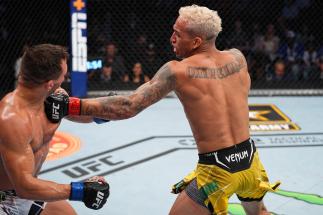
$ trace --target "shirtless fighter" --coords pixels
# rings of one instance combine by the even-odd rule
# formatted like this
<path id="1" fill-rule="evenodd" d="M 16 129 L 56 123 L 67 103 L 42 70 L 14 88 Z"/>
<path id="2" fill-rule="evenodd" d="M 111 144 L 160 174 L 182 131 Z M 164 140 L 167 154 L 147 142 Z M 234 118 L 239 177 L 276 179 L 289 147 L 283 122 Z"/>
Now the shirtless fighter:
<path id="1" fill-rule="evenodd" d="M 49 150 L 49 143 L 60 123 L 51 123 L 47 118 L 44 111 L 44 102 L 47 96 L 59 88 L 64 79 L 67 71 L 67 66 L 68 54 L 65 48 L 59 46 L 47 44 L 30 47 L 23 55 L 18 85 L 14 91 L 6 95 L 0 103 L 0 214 L 21 215 L 52 214 L 76 214 L 66 199 L 79 201 L 83 201 L 88 208 L 95 209 L 100 209 L 106 202 L 109 195 L 109 186 L 103 177 L 94 177 L 85 182 L 73 182 L 70 184 L 60 184 L 50 181 L 39 179 L 37 176 L 45 160 Z M 73 117 L 74 120 L 80 119 L 81 122 L 89 121 L 89 117 Z M 46 202 L 49 202 L 45 208 Z"/>
<path id="2" fill-rule="evenodd" d="M 170 39 L 177 57 L 184 58 L 180 61 L 171 61 L 162 66 L 151 81 L 144 84 L 128 96 L 118 96 L 87 99 L 69 98 L 69 102 L 58 104 L 67 107 L 69 103 L 75 104 L 72 109 L 77 109 L 81 115 L 88 115 L 111 120 L 118 120 L 133 117 L 141 111 L 160 100 L 173 90 L 182 103 L 196 142 L 199 155 L 199 159 L 196 169 L 187 177 L 173 188 L 173 192 L 180 193 L 169 213 L 178 215 L 227 214 L 228 206 L 228 200 L 235 192 L 242 202 L 246 212 L 253 215 L 267 213 L 262 200 L 267 191 L 274 191 L 280 184 L 270 185 L 266 173 L 260 161 L 254 142 L 250 139 L 248 105 L 248 94 L 250 87 L 250 79 L 245 58 L 239 50 L 235 49 L 220 51 L 215 46 L 215 40 L 222 29 L 221 20 L 216 11 L 203 7 L 193 5 L 180 8 L 178 17 L 173 27 L 173 33 Z M 67 108 L 61 108 L 60 117 L 72 114 Z M 59 101 L 51 103 L 54 106 Z"/>

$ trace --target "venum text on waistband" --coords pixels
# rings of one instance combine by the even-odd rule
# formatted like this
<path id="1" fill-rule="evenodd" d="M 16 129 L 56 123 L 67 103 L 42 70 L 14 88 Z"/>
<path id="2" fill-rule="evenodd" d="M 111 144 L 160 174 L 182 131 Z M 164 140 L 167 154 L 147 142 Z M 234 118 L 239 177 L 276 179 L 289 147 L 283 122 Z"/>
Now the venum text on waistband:
<path id="1" fill-rule="evenodd" d="M 246 150 L 242 152 L 239 152 L 235 153 L 228 155 L 230 156 L 225 156 L 226 159 L 229 163 L 234 162 L 239 162 L 244 159 L 247 158 L 248 158 L 249 154 L 248 156 L 248 151 Z"/>

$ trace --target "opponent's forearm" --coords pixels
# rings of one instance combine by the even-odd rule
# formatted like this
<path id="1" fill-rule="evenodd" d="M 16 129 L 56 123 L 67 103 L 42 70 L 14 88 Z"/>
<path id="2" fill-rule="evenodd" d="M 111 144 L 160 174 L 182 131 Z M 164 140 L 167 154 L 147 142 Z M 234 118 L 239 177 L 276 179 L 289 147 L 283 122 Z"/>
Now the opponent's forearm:
<path id="1" fill-rule="evenodd" d="M 71 190 L 71 186 L 68 184 L 60 184 L 53 182 L 35 178 L 31 178 L 29 179 L 25 179 L 25 181 L 24 182 L 21 178 L 21 183 L 17 184 L 15 189 L 17 193 L 17 195 L 21 198 L 34 200 L 47 201 L 51 201 L 64 200 L 69 199 L 70 194 Z"/>

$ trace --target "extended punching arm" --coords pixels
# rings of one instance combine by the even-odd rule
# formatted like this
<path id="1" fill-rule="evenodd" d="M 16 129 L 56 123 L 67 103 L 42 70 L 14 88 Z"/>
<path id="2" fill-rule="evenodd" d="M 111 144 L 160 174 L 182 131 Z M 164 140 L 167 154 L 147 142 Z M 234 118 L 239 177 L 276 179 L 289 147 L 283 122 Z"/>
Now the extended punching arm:
<path id="1" fill-rule="evenodd" d="M 82 100 L 78 98 L 74 97 L 70 97 L 65 94 L 59 93 L 57 94 L 52 94 L 46 98 L 45 103 L 45 112 L 47 117 L 51 122 L 56 123 L 60 122 L 63 117 L 67 116 L 79 116 L 81 112 L 81 110 Z M 93 117 L 93 121 L 98 124 L 109 122 L 109 120 L 102 119 Z M 115 95 L 116 94 L 110 93 L 109 92 L 109 96 Z"/>

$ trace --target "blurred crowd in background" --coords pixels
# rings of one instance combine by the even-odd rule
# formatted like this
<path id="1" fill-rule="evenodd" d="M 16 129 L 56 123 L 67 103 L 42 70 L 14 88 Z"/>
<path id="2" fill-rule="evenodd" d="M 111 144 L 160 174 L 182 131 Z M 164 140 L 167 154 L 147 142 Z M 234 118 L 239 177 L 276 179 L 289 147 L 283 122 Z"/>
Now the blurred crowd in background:
<path id="1" fill-rule="evenodd" d="M 223 22 L 223 31 L 219 36 L 216 42 L 218 49 L 238 48 L 244 53 L 248 62 L 249 70 L 254 88 L 323 88 L 323 33 L 322 2 L 313 0 L 296 0 L 274 1 L 249 0 L 201 1 L 124 0 L 119 1 L 87 0 L 88 31 L 88 60 L 102 60 L 102 68 L 88 70 L 88 77 L 89 89 L 134 89 L 143 83 L 149 81 L 161 66 L 167 61 L 175 58 L 169 40 L 172 33 L 172 27 L 177 17 L 178 9 L 182 6 L 194 3 L 207 6 L 212 9 L 217 10 Z M 19 66 L 19 60 L 24 47 L 45 42 L 69 46 L 69 5 L 67 1 L 57 0 L 48 1 L 44 3 L 34 0 L 26 1 L 10 0 L 0 0 L 0 44 L 1 56 L 0 60 L 1 74 L 7 77 L 4 82 L 0 77 L 0 82 L 12 86 L 17 75 Z"/>

